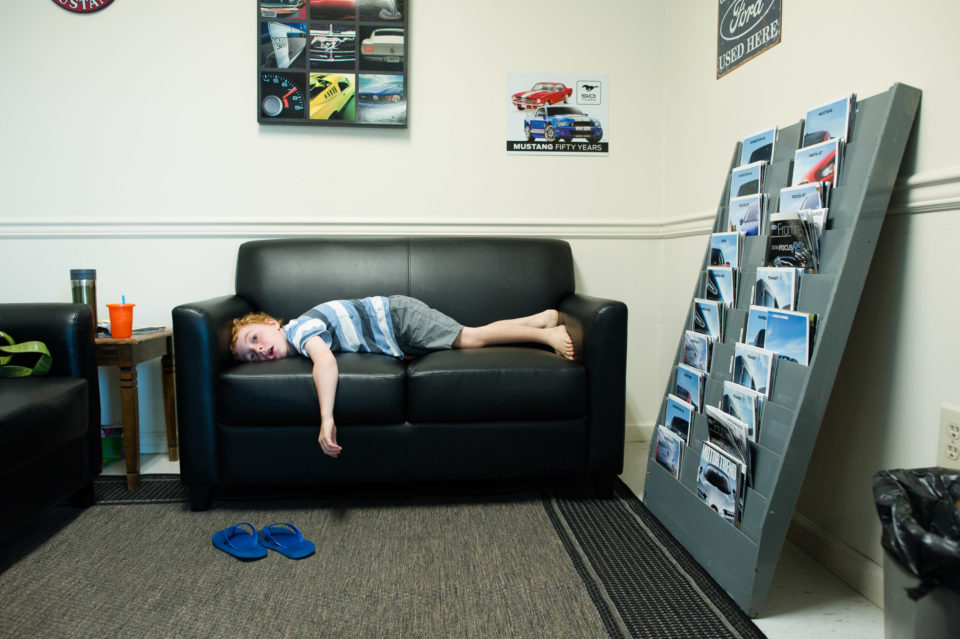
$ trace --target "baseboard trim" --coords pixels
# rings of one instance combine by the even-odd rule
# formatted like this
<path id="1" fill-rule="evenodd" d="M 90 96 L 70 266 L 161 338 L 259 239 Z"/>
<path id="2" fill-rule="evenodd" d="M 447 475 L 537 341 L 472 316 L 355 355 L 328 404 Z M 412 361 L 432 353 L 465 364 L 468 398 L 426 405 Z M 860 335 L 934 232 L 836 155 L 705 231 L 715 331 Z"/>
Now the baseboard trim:
<path id="1" fill-rule="evenodd" d="M 795 512 L 788 532 L 788 539 L 819 563 L 879 608 L 883 609 L 883 567 L 879 565 L 801 514 Z"/>

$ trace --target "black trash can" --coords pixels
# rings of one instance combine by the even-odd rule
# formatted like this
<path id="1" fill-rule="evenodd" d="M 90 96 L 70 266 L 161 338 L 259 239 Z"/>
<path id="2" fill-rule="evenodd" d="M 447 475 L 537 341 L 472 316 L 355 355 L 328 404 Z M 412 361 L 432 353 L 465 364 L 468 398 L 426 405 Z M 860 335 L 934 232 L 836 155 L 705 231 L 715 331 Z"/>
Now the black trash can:
<path id="1" fill-rule="evenodd" d="M 957 638 L 960 634 L 960 473 L 939 467 L 921 469 L 880 471 L 875 475 L 873 488 L 876 506 L 882 525 L 882 543 L 885 550 L 884 571 L 884 623 L 886 639 L 916 638 L 933 639 Z"/>

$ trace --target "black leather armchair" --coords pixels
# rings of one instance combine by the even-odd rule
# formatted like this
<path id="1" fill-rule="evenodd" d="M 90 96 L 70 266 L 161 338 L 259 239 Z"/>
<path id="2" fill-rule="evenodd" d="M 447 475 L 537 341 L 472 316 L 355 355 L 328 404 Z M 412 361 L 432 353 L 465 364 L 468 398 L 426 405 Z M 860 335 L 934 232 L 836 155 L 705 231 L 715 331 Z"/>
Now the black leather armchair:
<path id="1" fill-rule="evenodd" d="M 93 503 L 92 478 L 101 472 L 99 387 L 94 348 L 95 329 L 90 307 L 82 304 L 39 304 L 0 304 L 0 328 L 18 342 L 38 340 L 44 342 L 52 355 L 52 368 L 46 376 L 14 378 L 0 378 L 0 523 L 0 538 L 4 538 L 29 521 L 31 517 L 48 507 L 68 498 L 77 506 L 87 506 Z"/>
<path id="2" fill-rule="evenodd" d="M 182 480 L 190 487 L 192 508 L 207 508 L 216 486 L 252 486 L 590 475 L 610 487 L 623 462 L 627 308 L 621 302 L 591 298 L 575 293 L 573 257 L 568 243 L 557 240 L 449 237 L 445 238 L 336 239 L 310 238 L 248 242 L 240 246 L 236 275 L 236 294 L 179 306 L 173 312 Z M 320 419 L 309 359 L 297 357 L 259 363 L 236 363 L 229 350 L 230 321 L 250 311 L 263 311 L 286 321 L 328 300 L 392 294 L 415 296 L 465 325 L 475 326 L 556 307 L 574 340 L 578 359 L 572 362 L 532 345 L 435 352 L 407 361 L 366 354 L 340 354 L 335 416 L 343 452 L 337 460 L 324 457 L 317 442 Z"/>

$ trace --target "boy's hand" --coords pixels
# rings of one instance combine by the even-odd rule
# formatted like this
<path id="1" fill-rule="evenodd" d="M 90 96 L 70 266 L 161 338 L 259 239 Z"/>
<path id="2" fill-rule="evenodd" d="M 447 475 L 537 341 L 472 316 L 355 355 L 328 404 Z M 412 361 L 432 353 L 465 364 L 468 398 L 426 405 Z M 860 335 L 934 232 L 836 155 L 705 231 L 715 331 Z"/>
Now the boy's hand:
<path id="1" fill-rule="evenodd" d="M 343 448 L 337 444 L 336 437 L 336 426 L 332 421 L 321 426 L 320 434 L 318 440 L 322 450 L 325 454 L 333 458 L 337 458 Z"/>

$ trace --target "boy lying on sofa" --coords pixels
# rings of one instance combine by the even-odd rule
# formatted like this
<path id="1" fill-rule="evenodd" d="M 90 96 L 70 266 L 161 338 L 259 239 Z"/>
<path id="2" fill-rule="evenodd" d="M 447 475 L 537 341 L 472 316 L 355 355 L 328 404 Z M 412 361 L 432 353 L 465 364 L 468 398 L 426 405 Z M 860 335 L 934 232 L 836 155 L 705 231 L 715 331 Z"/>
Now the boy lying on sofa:
<path id="1" fill-rule="evenodd" d="M 231 348 L 237 359 L 247 362 L 272 360 L 302 354 L 313 361 L 313 378 L 321 407 L 321 428 L 318 440 L 324 454 L 337 458 L 343 448 L 337 444 L 333 410 L 339 373 L 333 352 L 360 352 L 381 354 L 399 358 L 412 357 L 437 350 L 481 348 L 492 345 L 514 343 L 536 343 L 551 347 L 559 356 L 572 360 L 574 356 L 573 344 L 565 326 L 559 323 L 559 312 L 551 308 L 527 317 L 503 320 L 477 327 L 466 327 L 415 298 L 396 295 L 326 302 L 311 309 L 286 325 L 265 313 L 252 313 L 233 321 Z"/>

